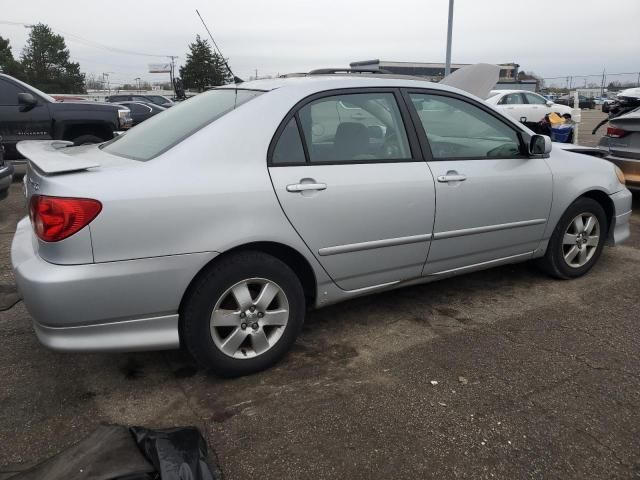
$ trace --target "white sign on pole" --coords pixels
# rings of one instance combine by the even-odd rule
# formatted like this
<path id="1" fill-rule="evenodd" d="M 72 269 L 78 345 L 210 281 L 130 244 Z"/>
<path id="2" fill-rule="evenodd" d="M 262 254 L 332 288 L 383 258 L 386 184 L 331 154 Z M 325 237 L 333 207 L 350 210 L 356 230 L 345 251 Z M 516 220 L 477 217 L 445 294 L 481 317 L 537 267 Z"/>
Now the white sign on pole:
<path id="1" fill-rule="evenodd" d="M 170 73 L 171 71 L 171 64 L 169 63 L 158 63 L 156 64 L 149 64 L 149 73 Z"/>

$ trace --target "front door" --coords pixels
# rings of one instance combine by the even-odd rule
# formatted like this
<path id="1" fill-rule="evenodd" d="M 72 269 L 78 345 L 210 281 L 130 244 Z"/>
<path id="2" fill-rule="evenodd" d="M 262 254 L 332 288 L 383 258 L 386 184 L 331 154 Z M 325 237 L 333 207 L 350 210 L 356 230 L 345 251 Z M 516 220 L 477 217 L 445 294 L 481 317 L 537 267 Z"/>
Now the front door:
<path id="1" fill-rule="evenodd" d="M 516 128 L 481 106 L 454 95 L 412 92 L 408 94 L 417 122 L 424 128 L 420 133 L 432 156 L 428 163 L 436 180 L 436 214 L 433 239 L 424 274 L 438 274 L 513 259 L 525 259 L 539 246 L 545 229 L 552 201 L 552 176 L 544 158 L 529 158 L 525 154 Z"/>
<path id="2" fill-rule="evenodd" d="M 0 135 L 2 143 L 6 148 L 6 159 L 15 159 L 18 155 L 15 146 L 18 141 L 27 140 L 50 139 L 50 115 L 47 105 L 38 97 L 38 104 L 32 107 L 18 104 L 18 93 L 30 93 L 23 87 L 5 78 L 0 78 Z"/>
<path id="3" fill-rule="evenodd" d="M 286 215 L 303 240 L 334 281 L 343 289 L 350 290 L 391 283 L 420 276 L 428 251 L 433 226 L 435 201 L 434 182 L 428 167 L 422 159 L 414 131 L 404 128 L 408 115 L 398 93 L 391 89 L 351 89 L 316 96 L 286 118 L 276 135 L 276 142 L 270 154 L 269 169 L 275 191 Z"/>

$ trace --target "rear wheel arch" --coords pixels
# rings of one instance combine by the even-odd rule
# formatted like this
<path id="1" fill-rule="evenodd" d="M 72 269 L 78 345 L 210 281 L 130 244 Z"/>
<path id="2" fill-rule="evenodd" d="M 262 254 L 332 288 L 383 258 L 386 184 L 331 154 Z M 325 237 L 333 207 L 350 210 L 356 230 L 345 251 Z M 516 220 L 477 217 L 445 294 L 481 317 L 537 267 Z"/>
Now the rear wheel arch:
<path id="1" fill-rule="evenodd" d="M 315 305 L 317 284 L 315 275 L 312 267 L 305 257 L 295 249 L 287 245 L 275 242 L 253 242 L 234 247 L 220 254 L 203 266 L 190 282 L 182 297 L 179 308 L 180 313 L 184 311 L 185 304 L 192 292 L 199 279 L 224 258 L 244 252 L 260 252 L 273 256 L 289 266 L 297 276 L 303 288 L 307 305 Z"/>

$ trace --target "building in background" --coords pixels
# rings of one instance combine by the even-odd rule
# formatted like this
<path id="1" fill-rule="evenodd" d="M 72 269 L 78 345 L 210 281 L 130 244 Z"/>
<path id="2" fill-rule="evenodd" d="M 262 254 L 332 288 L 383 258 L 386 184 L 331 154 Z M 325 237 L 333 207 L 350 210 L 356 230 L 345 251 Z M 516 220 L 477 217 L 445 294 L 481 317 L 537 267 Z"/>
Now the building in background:
<path id="1" fill-rule="evenodd" d="M 375 60 L 358 61 L 350 63 L 350 67 L 354 69 L 363 68 L 375 70 L 385 70 L 395 74 L 408 75 L 422 77 L 430 81 L 437 82 L 444 78 L 445 64 L 441 63 L 406 62 Z M 494 89 L 523 89 L 535 91 L 537 82 L 533 80 L 518 80 L 519 70 L 520 65 L 514 62 L 509 63 L 498 64 L 501 68 L 498 83 Z M 451 64 L 451 72 L 470 64 Z"/>

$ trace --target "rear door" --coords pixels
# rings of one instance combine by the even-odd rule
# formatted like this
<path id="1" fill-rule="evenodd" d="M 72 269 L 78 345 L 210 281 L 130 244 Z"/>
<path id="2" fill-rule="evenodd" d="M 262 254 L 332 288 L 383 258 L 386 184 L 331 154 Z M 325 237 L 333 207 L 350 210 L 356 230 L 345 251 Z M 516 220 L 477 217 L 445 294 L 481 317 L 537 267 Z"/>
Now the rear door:
<path id="1" fill-rule="evenodd" d="M 407 98 L 417 125 L 424 150 L 431 156 L 428 163 L 436 181 L 436 214 L 433 239 L 424 274 L 440 274 L 490 263 L 527 258 L 539 245 L 545 229 L 552 201 L 552 176 L 544 158 L 528 158 L 524 153 L 524 145 L 516 128 L 483 105 L 461 96 L 442 92 L 408 91 Z"/>
<path id="2" fill-rule="evenodd" d="M 272 142 L 269 154 L 269 170 L 276 193 L 286 215 L 303 240 L 334 281 L 343 289 L 350 290 L 391 283 L 420 276 L 428 251 L 434 219 L 435 195 L 433 178 L 421 155 L 414 129 L 407 127 L 408 114 L 399 92 L 393 89 L 349 89 L 324 93 L 310 98 L 298 105 L 284 120 Z"/>

